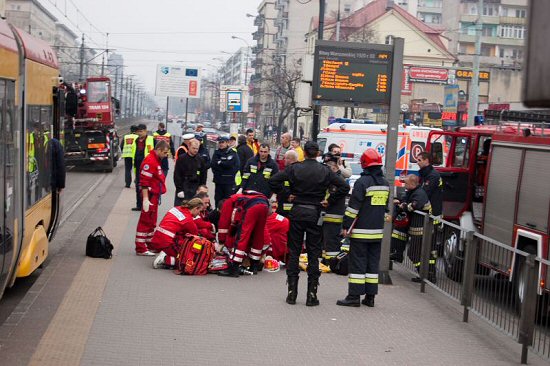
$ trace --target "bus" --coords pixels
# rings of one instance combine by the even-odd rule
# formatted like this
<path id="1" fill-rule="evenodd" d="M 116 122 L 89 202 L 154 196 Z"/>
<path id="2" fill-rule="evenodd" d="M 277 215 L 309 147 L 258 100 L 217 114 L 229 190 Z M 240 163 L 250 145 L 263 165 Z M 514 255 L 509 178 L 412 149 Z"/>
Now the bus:
<path id="1" fill-rule="evenodd" d="M 52 181 L 52 175 L 58 167 L 51 157 L 51 148 L 54 144 L 53 138 L 62 141 L 60 133 L 64 116 L 64 92 L 59 86 L 59 71 L 57 59 L 53 50 L 47 43 L 35 38 L 0 19 L 0 207 L 0 298 L 6 288 L 12 286 L 17 278 L 28 276 L 43 264 L 48 255 L 48 243 L 53 238 L 58 222 L 60 211 L 59 190 Z"/>

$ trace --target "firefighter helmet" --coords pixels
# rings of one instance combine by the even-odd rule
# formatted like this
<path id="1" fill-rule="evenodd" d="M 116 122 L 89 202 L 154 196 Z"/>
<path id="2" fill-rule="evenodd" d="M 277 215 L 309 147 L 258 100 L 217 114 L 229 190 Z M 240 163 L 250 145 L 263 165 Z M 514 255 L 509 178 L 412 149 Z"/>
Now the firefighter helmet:
<path id="1" fill-rule="evenodd" d="M 364 151 L 364 152 L 361 157 L 360 162 L 363 169 L 368 167 L 375 166 L 381 166 L 382 164 L 382 159 L 381 155 L 373 148 L 369 148 Z"/>
<path id="2" fill-rule="evenodd" d="M 404 229 L 408 228 L 409 224 L 409 220 L 408 216 L 406 212 L 399 212 L 396 216 L 393 221 L 394 228 L 399 229 Z"/>

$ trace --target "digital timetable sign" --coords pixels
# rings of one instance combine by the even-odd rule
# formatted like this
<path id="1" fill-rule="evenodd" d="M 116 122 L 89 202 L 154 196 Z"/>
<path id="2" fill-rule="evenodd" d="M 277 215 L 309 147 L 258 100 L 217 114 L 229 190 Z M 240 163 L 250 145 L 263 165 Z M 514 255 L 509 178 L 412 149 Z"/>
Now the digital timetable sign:
<path id="1" fill-rule="evenodd" d="M 353 105 L 378 104 L 389 104 L 390 98 L 391 73 L 393 59 L 392 46 L 323 41 L 318 41 L 315 53 L 314 76 L 312 88 L 312 96 L 314 103 L 324 105 L 348 104 Z"/>

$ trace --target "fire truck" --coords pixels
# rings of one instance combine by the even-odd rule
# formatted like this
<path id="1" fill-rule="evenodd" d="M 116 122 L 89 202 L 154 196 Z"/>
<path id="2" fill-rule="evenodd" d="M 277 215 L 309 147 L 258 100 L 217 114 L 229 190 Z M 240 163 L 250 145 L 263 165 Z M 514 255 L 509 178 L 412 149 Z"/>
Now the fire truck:
<path id="1" fill-rule="evenodd" d="M 524 114 L 524 122 L 508 122 L 497 125 L 477 126 L 460 128 L 456 131 L 431 131 L 427 148 L 441 164 L 435 167 L 440 173 L 444 183 L 443 192 L 443 218 L 449 221 L 459 223 L 462 227 L 479 232 L 502 243 L 545 259 L 549 258 L 550 189 L 548 189 L 550 178 L 550 123 L 533 122 Z M 490 250 L 489 246 L 482 246 L 478 256 L 481 271 L 499 274 L 514 282 L 517 298 L 521 297 L 525 270 L 522 257 Z M 464 253 L 463 243 L 459 238 L 460 233 L 449 229 L 445 234 L 443 245 L 444 270 L 449 278 L 456 281 L 461 281 Z M 542 265 L 539 274 L 539 294 L 550 291 L 550 271 Z M 445 141 L 446 151 L 432 148 L 434 142 Z"/>
<path id="2" fill-rule="evenodd" d="M 77 110 L 72 115 L 68 116 L 64 131 L 65 143 L 65 161 L 67 165 L 87 166 L 111 172 L 116 165 L 120 156 L 119 139 L 115 123 L 115 117 L 119 109 L 117 100 L 112 97 L 111 82 L 108 77 L 92 77 L 86 79 L 85 83 L 76 85 L 74 92 L 78 102 Z"/>

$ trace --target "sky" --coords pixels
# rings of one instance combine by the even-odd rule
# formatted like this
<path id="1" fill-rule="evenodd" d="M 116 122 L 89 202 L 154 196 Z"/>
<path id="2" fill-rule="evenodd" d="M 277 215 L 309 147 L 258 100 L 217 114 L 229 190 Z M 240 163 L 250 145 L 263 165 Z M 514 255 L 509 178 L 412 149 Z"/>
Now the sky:
<path id="1" fill-rule="evenodd" d="M 124 57 L 126 75 L 135 75 L 152 96 L 154 92 L 156 64 L 176 64 L 198 66 L 205 72 L 211 72 L 222 63 L 212 58 L 220 57 L 226 59 L 231 56 L 222 52 L 234 53 L 241 47 L 246 46 L 245 41 L 230 38 L 232 35 L 244 38 L 251 47 L 255 44 L 251 34 L 257 28 L 253 25 L 254 17 L 245 17 L 247 13 L 257 16 L 257 7 L 262 0 L 60 0 L 40 0 L 58 19 L 79 34 L 83 32 L 90 36 L 88 46 L 105 48 L 108 37 L 108 47 Z M 104 33 L 110 33 L 107 38 Z"/>

